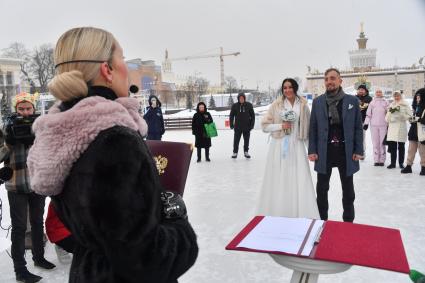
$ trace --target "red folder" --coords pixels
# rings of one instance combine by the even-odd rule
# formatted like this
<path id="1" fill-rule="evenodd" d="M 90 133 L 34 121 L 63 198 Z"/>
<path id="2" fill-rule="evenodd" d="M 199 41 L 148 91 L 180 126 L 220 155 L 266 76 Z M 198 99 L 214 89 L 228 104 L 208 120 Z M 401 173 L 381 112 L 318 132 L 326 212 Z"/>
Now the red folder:
<path id="1" fill-rule="evenodd" d="M 332 221 L 326 221 L 319 242 L 308 258 L 312 259 L 343 263 L 393 271 L 409 274 L 410 270 L 399 230 L 374 226 Z M 226 250 L 235 250 L 266 253 L 282 254 L 300 257 L 298 255 L 279 252 L 274 252 L 238 247 L 238 244 L 260 223 L 264 216 L 256 216 L 244 227 L 240 233 L 226 246 Z"/>
<path id="2" fill-rule="evenodd" d="M 146 140 L 146 144 L 148 145 L 157 167 L 163 189 L 177 193 L 183 196 L 191 158 L 194 145 L 185 143 L 151 140 Z"/>

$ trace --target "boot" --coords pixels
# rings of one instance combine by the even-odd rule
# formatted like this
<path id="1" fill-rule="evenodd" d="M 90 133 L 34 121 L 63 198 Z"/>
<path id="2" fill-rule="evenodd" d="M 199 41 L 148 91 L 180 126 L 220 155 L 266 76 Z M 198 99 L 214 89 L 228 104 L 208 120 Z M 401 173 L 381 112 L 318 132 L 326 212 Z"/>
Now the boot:
<path id="1" fill-rule="evenodd" d="M 201 148 L 197 148 L 197 161 L 198 163 L 201 162 Z"/>
<path id="2" fill-rule="evenodd" d="M 396 162 L 397 154 L 396 150 L 392 149 L 390 150 L 391 162 L 389 166 L 387 166 L 388 169 L 392 169 L 396 167 Z"/>
<path id="3" fill-rule="evenodd" d="M 35 260 L 34 261 L 34 265 L 41 268 L 46 269 L 52 269 L 56 267 L 54 264 L 48 261 L 44 258 L 39 259 Z"/>
<path id="4" fill-rule="evenodd" d="M 403 169 L 401 171 L 402 174 L 411 173 L 412 173 L 412 170 L 411 165 L 405 165 L 407 166 Z"/>
<path id="5" fill-rule="evenodd" d="M 420 175 L 425 176 L 425 166 L 422 166 L 421 168 Z"/>
<path id="6" fill-rule="evenodd" d="M 206 161 L 209 162 L 211 161 L 209 157 L 209 148 L 205 148 L 205 153 Z"/>
<path id="7" fill-rule="evenodd" d="M 20 282 L 29 283 L 33 283 L 38 282 L 43 278 L 41 277 L 31 273 L 25 268 L 23 270 L 16 272 L 16 281 Z"/>

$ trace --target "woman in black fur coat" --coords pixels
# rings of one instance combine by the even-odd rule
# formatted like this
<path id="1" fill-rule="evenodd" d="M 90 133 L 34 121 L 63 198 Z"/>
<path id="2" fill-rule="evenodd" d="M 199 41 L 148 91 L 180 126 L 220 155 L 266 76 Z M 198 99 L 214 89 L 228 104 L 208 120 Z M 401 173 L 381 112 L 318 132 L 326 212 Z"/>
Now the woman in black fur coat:
<path id="1" fill-rule="evenodd" d="M 168 199 L 161 191 L 157 170 L 142 136 L 147 134 L 147 125 L 138 113 L 138 101 L 128 97 L 128 72 L 121 47 L 110 32 L 94 28 L 76 28 L 68 31 L 59 39 L 55 51 L 56 76 L 49 85 L 49 89 L 60 102 L 51 108 L 48 115 L 39 118 L 34 125 L 36 140 L 28 158 L 28 163 L 33 190 L 40 194 L 52 196 L 59 217 L 75 238 L 76 244 L 68 282 L 99 283 L 174 282 L 195 263 L 198 251 L 196 236 L 186 217 L 184 209 L 173 211 L 173 207 L 185 208 L 181 198 Z"/>
<path id="2" fill-rule="evenodd" d="M 208 137 L 205 129 L 203 124 L 208 124 L 213 122 L 212 116 L 210 114 L 207 110 L 207 108 L 204 102 L 199 102 L 197 105 L 196 112 L 192 119 L 192 134 L 195 135 L 195 146 L 197 149 L 197 162 L 201 162 L 201 149 L 204 148 L 205 150 L 205 155 L 206 161 L 210 162 L 209 153 L 209 149 L 211 146 L 211 138 Z"/>

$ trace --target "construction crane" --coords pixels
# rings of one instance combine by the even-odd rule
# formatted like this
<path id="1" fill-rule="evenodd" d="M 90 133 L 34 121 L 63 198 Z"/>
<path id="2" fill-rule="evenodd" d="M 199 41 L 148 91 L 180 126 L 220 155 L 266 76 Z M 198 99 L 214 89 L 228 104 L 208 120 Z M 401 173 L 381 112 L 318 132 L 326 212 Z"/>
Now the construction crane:
<path id="1" fill-rule="evenodd" d="M 197 55 L 193 56 L 189 56 L 174 58 L 168 58 L 168 50 L 165 51 L 165 60 L 163 65 L 164 67 L 164 71 L 168 71 L 171 72 L 171 61 L 180 61 L 184 60 L 201 59 L 206 58 L 219 57 L 220 61 L 220 85 L 223 89 L 225 85 L 224 74 L 224 60 L 223 60 L 225 56 L 236 56 L 240 55 L 240 52 L 224 53 L 223 51 L 223 47 L 220 47 L 220 53 L 218 54 Z"/>

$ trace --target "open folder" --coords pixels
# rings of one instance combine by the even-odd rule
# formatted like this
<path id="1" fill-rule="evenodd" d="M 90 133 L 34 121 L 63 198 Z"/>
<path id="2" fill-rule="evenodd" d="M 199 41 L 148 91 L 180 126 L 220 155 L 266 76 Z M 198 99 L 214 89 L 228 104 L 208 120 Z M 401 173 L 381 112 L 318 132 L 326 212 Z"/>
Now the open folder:
<path id="1" fill-rule="evenodd" d="M 405 273 L 409 274 L 410 270 L 399 230 L 381 227 L 333 221 L 323 221 L 322 223 L 308 219 L 310 222 L 303 218 L 292 218 L 260 216 L 255 216 L 226 247 L 227 250 L 234 250 L 288 255 L 299 257 L 304 257 L 315 260 L 321 260 L 369 267 Z M 315 234 L 311 229 L 305 229 L 309 222 L 309 228 L 315 225 L 322 226 Z M 313 240 L 313 249 L 305 249 L 305 245 Z M 285 228 L 282 223 L 291 224 Z M 290 220 L 275 221 L 279 218 Z"/>

